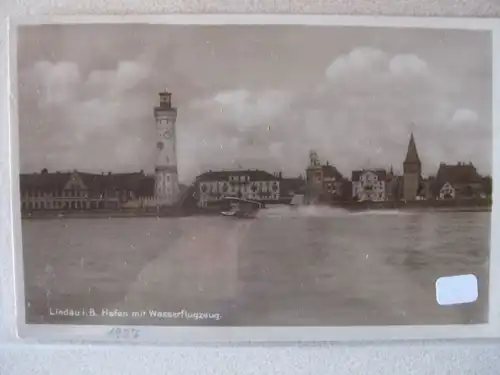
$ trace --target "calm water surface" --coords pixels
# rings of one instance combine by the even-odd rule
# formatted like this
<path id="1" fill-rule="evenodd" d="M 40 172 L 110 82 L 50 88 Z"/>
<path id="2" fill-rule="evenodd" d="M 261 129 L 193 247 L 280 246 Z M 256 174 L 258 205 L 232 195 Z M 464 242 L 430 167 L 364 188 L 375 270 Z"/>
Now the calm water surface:
<path id="1" fill-rule="evenodd" d="M 238 220 L 222 217 L 91 219 L 23 220 L 23 240 L 25 263 L 27 318 L 33 323 L 54 322 L 105 324 L 306 325 L 347 325 L 477 323 L 487 320 L 490 212 L 410 212 L 382 211 L 351 213 L 333 209 L 272 207 L 262 211 L 258 220 Z M 436 303 L 435 282 L 440 276 L 474 273 L 479 279 L 480 297 L 476 303 L 444 308 Z M 121 317 L 66 317 L 50 314 L 57 309 L 92 309 L 101 314 L 103 308 L 129 314 Z M 164 312 L 203 312 L 220 314 L 220 319 L 179 319 L 150 317 L 152 310 Z M 132 312 L 146 313 L 131 317 Z"/>

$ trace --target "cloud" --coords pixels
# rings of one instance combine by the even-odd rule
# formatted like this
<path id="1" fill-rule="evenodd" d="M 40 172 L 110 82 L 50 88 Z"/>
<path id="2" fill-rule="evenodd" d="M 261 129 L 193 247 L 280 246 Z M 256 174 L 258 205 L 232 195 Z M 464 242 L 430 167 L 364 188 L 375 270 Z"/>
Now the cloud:
<path id="1" fill-rule="evenodd" d="M 440 122 L 445 121 L 449 105 L 449 88 L 433 74 L 427 62 L 418 56 L 410 54 L 391 55 L 379 49 L 362 47 L 353 49 L 350 53 L 337 57 L 325 70 L 326 82 L 320 83 L 320 89 L 315 91 L 316 95 L 311 98 L 322 115 L 310 120 L 309 134 L 314 135 L 314 124 L 323 124 L 314 141 L 319 154 L 342 166 L 344 171 L 365 167 L 394 165 L 397 170 L 403 160 L 410 131 L 415 130 L 419 139 L 436 137 Z M 421 139 L 418 145 L 420 149 L 425 149 L 426 145 Z"/>
<path id="2" fill-rule="evenodd" d="M 387 55 L 381 50 L 370 47 L 361 47 L 354 49 L 349 53 L 336 58 L 326 70 L 326 76 L 331 80 L 350 78 L 355 75 L 360 75 L 370 74 L 375 71 L 382 71 L 386 68 L 388 61 Z"/>
<path id="3" fill-rule="evenodd" d="M 85 88 L 93 94 L 99 93 L 104 96 L 108 96 L 117 97 L 134 89 L 140 84 L 146 80 L 152 75 L 151 67 L 138 61 L 122 61 L 118 63 L 117 69 L 111 70 L 98 70 L 90 73 L 86 82 L 85 83 Z"/>
<path id="4" fill-rule="evenodd" d="M 305 85 L 281 87 L 265 82 L 254 85 L 240 83 L 234 88 L 227 85 L 220 89 L 196 89 L 192 81 L 183 77 L 174 95 L 178 102 L 178 160 L 181 180 L 188 182 L 203 170 L 221 168 L 261 168 L 271 172 L 281 170 L 289 176 L 303 173 L 311 149 L 318 151 L 320 158 L 335 165 L 347 176 L 354 168 L 394 165 L 395 171 L 400 171 L 406 150 L 410 130 L 414 131 L 425 174 L 434 174 L 439 161 L 454 161 L 466 158 L 488 166 L 487 146 L 482 139 L 488 139 L 486 132 L 469 133 L 480 125 L 487 129 L 474 111 L 463 107 L 469 105 L 461 101 L 458 106 L 456 80 L 450 80 L 434 71 L 431 64 L 416 54 L 393 54 L 371 47 L 359 47 L 328 62 L 313 76 L 321 78 Z M 160 64 L 154 65 L 151 55 L 141 55 L 134 59 L 117 61 L 115 68 L 86 72 L 73 62 L 38 62 L 19 75 L 24 85 L 20 88 L 21 144 L 21 163 L 26 170 L 37 170 L 47 166 L 58 169 L 69 169 L 125 171 L 154 168 L 155 132 L 152 108 L 157 99 L 156 84 L 166 74 Z M 475 151 L 457 145 L 460 140 L 474 138 Z"/>
<path id="5" fill-rule="evenodd" d="M 179 115 L 178 124 L 178 152 L 179 168 L 183 174 L 183 178 L 190 180 L 202 171 L 219 168 L 262 168 L 265 164 L 267 169 L 278 170 L 284 162 L 279 145 L 282 132 L 282 121 L 294 100 L 294 93 L 274 89 L 254 91 L 242 89 L 220 91 L 209 96 L 195 100 L 183 112 L 189 112 L 189 115 Z"/>
<path id="6" fill-rule="evenodd" d="M 81 84 L 81 78 L 80 73 L 76 64 L 71 62 L 65 62 L 53 63 L 46 61 L 41 61 L 36 63 L 28 74 L 28 86 L 36 92 L 38 97 L 38 104 L 42 107 L 56 105 L 61 105 L 75 99 L 76 91 L 77 87 Z"/>
<path id="7" fill-rule="evenodd" d="M 39 137 L 33 138 L 28 133 L 34 130 L 25 126 L 21 127 L 21 146 L 23 150 L 30 149 L 38 156 L 37 160 L 27 161 L 27 167 L 32 169 L 31 164 L 44 162 L 58 169 L 72 169 L 76 166 L 81 169 L 128 170 L 132 168 L 142 169 L 144 158 L 151 158 L 150 143 L 154 145 L 154 121 L 151 110 L 151 105 L 145 105 L 151 98 L 151 92 L 143 87 L 145 82 L 151 79 L 151 64 L 140 55 L 137 60 L 119 61 L 114 69 L 89 71 L 86 75 L 81 72 L 77 64 L 70 62 L 49 63 L 45 61 L 37 62 L 29 69 L 20 73 L 22 82 L 28 82 L 20 90 L 20 104 L 28 107 L 30 103 L 37 102 L 40 110 L 36 112 L 29 110 L 20 110 L 20 121 L 34 124 L 38 131 Z M 151 132 L 144 132 L 149 124 Z"/>
<path id="8" fill-rule="evenodd" d="M 449 79 L 444 75 L 434 71 L 427 61 L 414 54 L 401 54 L 391 55 L 383 51 L 372 48 L 356 48 L 348 54 L 340 56 L 325 70 L 326 83 L 321 83 L 312 102 L 321 102 L 316 107 L 327 109 L 326 113 L 327 119 L 315 123 L 329 123 L 330 127 L 322 126 L 322 141 L 316 140 L 319 153 L 342 166 L 344 170 L 374 166 L 386 166 L 393 164 L 396 170 L 400 171 L 410 131 L 414 130 L 425 174 L 434 174 L 439 161 L 455 162 L 462 159 L 473 160 L 487 169 L 490 164 L 488 137 L 492 126 L 484 124 L 477 128 L 478 115 L 471 110 L 457 109 L 456 100 L 460 93 L 456 80 Z M 471 151 L 461 146 L 466 138 L 484 146 Z M 455 127 L 452 133 L 449 128 L 450 118 Z M 340 135 L 344 142 L 336 140 Z M 461 123 L 461 129 L 456 128 Z"/>
<path id="9" fill-rule="evenodd" d="M 237 90 L 227 90 L 219 92 L 210 97 L 198 100 L 192 103 L 192 108 L 203 112 L 203 117 L 210 121 L 222 124 L 226 124 L 241 131 L 253 127 L 268 127 L 274 120 L 277 116 L 281 116 L 284 111 L 288 108 L 293 98 L 293 94 L 289 92 L 272 89 L 253 92 L 242 89 Z"/>
<path id="10" fill-rule="evenodd" d="M 395 76 L 400 77 L 424 77 L 429 74 L 429 70 L 427 62 L 415 55 L 411 54 L 407 54 L 403 55 L 397 55 L 392 58 L 389 63 L 389 69 L 391 73 Z"/>
<path id="11" fill-rule="evenodd" d="M 246 168 L 282 169 L 288 174 L 301 174 L 306 166 L 309 149 L 315 149 L 323 160 L 329 160 L 349 176 L 351 170 L 366 167 L 388 167 L 393 164 L 396 171 L 400 171 L 411 131 L 415 132 L 417 143 L 424 165 L 424 173 L 433 174 L 440 160 L 447 161 L 451 156 L 455 160 L 470 156 L 461 148 L 456 148 L 456 142 L 464 134 L 450 134 L 446 125 L 456 108 L 454 101 L 457 87 L 436 74 L 425 60 L 414 54 L 391 55 L 381 50 L 369 47 L 360 47 L 338 57 L 325 67 L 325 78 L 323 82 L 294 91 L 265 90 L 253 91 L 242 89 L 220 92 L 192 105 L 200 111 L 198 117 L 203 118 L 202 125 L 193 130 L 192 137 L 202 134 L 203 141 L 213 146 L 205 145 L 196 150 L 196 159 L 202 160 L 205 168 L 229 167 L 236 160 Z M 463 111 L 458 110 L 453 117 L 465 117 Z M 484 160 L 476 151 L 476 160 Z M 472 118 L 469 112 L 468 121 Z"/>
<path id="12" fill-rule="evenodd" d="M 469 125 L 477 123 L 479 119 L 478 114 L 474 111 L 470 109 L 460 109 L 456 110 L 451 119 L 451 124 L 460 126 L 461 125 Z"/>
<path id="13" fill-rule="evenodd" d="M 424 77 L 430 74 L 427 62 L 413 54 L 402 54 L 391 56 L 382 50 L 370 47 L 357 47 L 347 54 L 337 57 L 326 70 L 325 75 L 330 82 L 346 82 L 350 85 L 356 82 L 364 84 L 376 83 L 382 84 L 392 79 L 406 80 L 420 77 Z"/>

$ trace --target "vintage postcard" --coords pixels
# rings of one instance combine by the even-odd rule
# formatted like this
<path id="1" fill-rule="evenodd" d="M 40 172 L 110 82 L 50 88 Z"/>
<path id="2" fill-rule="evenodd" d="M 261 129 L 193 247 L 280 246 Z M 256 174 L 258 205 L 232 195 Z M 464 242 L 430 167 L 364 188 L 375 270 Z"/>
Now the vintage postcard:
<path id="1" fill-rule="evenodd" d="M 24 324 L 32 325 L 91 325 L 259 327 L 315 327 L 477 325 L 489 323 L 493 154 L 494 34 L 492 28 L 408 26 L 385 24 L 344 24 L 338 21 L 306 24 L 257 23 L 253 24 L 131 22 L 22 24 L 16 27 L 16 71 L 19 185 L 18 211 L 22 238 L 19 250 L 22 263 Z"/>

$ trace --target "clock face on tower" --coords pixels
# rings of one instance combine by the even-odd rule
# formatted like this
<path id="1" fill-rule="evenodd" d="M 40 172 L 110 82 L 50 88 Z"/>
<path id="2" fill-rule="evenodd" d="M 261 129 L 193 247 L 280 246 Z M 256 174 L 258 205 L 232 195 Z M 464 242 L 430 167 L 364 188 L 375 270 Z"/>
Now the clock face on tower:
<path id="1" fill-rule="evenodd" d="M 173 135 L 173 133 L 172 129 L 168 129 L 164 131 L 162 135 L 165 139 L 171 139 Z"/>

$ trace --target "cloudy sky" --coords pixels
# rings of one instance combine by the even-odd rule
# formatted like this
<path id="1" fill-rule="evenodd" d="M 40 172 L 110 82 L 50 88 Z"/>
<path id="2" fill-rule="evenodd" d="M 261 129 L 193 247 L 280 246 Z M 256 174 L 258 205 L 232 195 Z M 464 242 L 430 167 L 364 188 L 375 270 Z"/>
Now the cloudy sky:
<path id="1" fill-rule="evenodd" d="M 203 170 L 221 168 L 263 168 L 271 172 L 282 171 L 286 176 L 303 173 L 311 148 L 348 176 L 353 168 L 392 167 L 400 172 L 410 133 L 414 132 L 425 174 L 435 174 L 439 162 L 472 161 L 481 173 L 491 173 L 492 99 L 492 55 L 490 34 L 486 32 L 434 30 L 330 27 L 262 26 L 69 25 L 26 26 L 19 31 L 18 61 L 21 170 L 26 173 L 42 169 L 122 172 L 154 169 L 156 147 L 153 108 L 158 100 L 158 92 L 168 88 L 178 109 L 178 161 L 181 181 L 189 181 Z"/>

